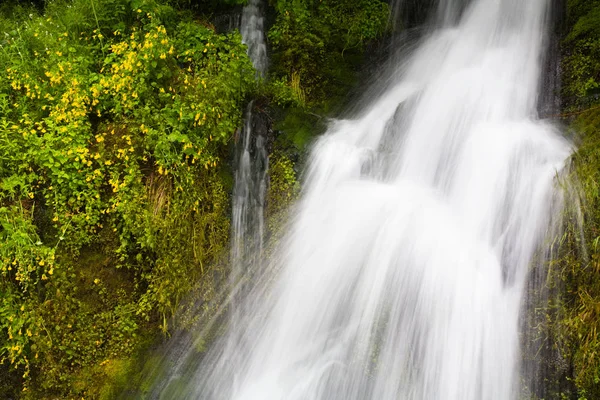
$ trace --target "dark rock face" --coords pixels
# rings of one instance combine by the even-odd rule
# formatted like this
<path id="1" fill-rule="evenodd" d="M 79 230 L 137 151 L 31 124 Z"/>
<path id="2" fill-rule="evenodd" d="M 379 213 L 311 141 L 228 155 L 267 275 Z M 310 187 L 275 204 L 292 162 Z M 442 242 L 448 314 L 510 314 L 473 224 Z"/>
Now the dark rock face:
<path id="1" fill-rule="evenodd" d="M 242 6 L 238 6 L 228 10 L 224 12 L 216 13 L 212 19 L 212 23 L 218 33 L 226 33 L 239 28 L 241 23 L 242 13 Z"/>
<path id="2" fill-rule="evenodd" d="M 262 106 L 258 100 L 253 103 L 252 111 L 250 115 L 251 120 L 250 123 L 251 130 L 250 145 L 251 150 L 250 155 L 253 160 L 257 155 L 254 153 L 257 148 L 264 148 L 269 154 L 271 153 L 274 139 L 274 134 L 272 126 L 273 122 L 266 109 Z M 256 141 L 262 141 L 262 143 L 257 146 Z"/>
<path id="3" fill-rule="evenodd" d="M 561 40 L 564 35 L 566 16 L 566 0 L 552 0 L 548 18 L 550 20 L 546 41 L 546 45 L 547 49 L 542 64 L 542 72 L 540 84 L 540 96 L 538 104 L 538 111 L 541 118 L 556 118 L 561 112 L 563 104 L 561 97 L 562 80 L 561 79 L 562 72 L 561 65 Z"/>

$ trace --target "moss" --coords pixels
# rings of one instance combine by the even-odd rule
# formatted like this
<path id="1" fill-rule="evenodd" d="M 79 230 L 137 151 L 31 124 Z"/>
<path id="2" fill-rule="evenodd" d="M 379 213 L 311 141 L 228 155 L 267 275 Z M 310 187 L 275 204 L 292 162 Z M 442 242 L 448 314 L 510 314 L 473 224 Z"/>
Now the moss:
<path id="1" fill-rule="evenodd" d="M 570 0 L 568 4 L 568 11 L 567 20 L 569 24 L 569 29 L 563 43 L 563 79 L 564 83 L 563 90 L 565 100 L 568 108 L 573 109 L 589 106 L 598 99 L 600 78 L 600 1 L 596 0 L 587 1 L 577 0 Z"/>
<path id="2" fill-rule="evenodd" d="M 571 220 L 564 238 L 560 258 L 557 262 L 561 267 L 559 276 L 563 289 L 559 302 L 561 318 L 557 330 L 562 336 L 559 341 L 562 351 L 570 358 L 571 369 L 570 376 L 580 399 L 591 399 L 600 398 L 600 171 L 600 104 L 599 100 L 600 68 L 600 0 L 569 0 L 567 10 L 568 31 L 563 42 L 563 67 L 564 97 L 567 110 L 573 112 L 570 123 L 579 140 L 577 151 L 573 156 L 574 179 L 580 187 L 581 205 L 583 224 Z"/>
<path id="3" fill-rule="evenodd" d="M 279 132 L 275 142 L 276 149 L 288 149 L 300 153 L 304 152 L 310 142 L 324 130 L 324 126 L 321 125 L 322 118 L 319 116 L 301 108 L 289 108 L 285 114 L 285 117 L 279 122 L 275 124 L 275 129 Z"/>
<path id="4" fill-rule="evenodd" d="M 600 232 L 600 193 L 598 183 L 600 179 L 600 111 L 591 110 L 582 114 L 573 122 L 573 126 L 581 135 L 581 143 L 573 158 L 575 173 L 581 188 L 583 220 L 583 243 L 575 239 L 579 236 L 579 227 L 572 225 L 570 234 L 573 238 L 567 247 L 571 249 L 563 259 L 562 279 L 565 283 L 565 292 L 563 296 L 564 318 L 561 323 L 565 336 L 566 351 L 570 354 L 573 369 L 572 378 L 581 397 L 591 399 L 600 398 L 600 248 L 599 244 Z"/>
<path id="5" fill-rule="evenodd" d="M 286 212 L 297 198 L 299 193 L 299 184 L 297 180 L 293 162 L 283 153 L 276 152 L 270 155 L 270 160 L 269 177 L 270 183 L 267 195 L 267 218 L 271 218 Z"/>

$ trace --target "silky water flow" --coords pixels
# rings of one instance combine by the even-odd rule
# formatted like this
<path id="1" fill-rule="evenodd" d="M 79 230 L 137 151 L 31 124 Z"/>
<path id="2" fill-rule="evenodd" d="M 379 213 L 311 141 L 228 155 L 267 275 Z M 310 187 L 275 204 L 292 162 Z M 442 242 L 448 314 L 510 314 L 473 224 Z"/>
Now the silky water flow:
<path id="1" fill-rule="evenodd" d="M 314 145 L 305 175 L 303 192 L 279 250 L 263 263 L 268 265 L 243 296 L 244 306 L 204 354 L 191 353 L 186 356 L 184 380 L 178 379 L 177 398 L 251 400 L 301 399 L 346 400 L 356 399 L 503 400 L 518 398 L 521 378 L 519 324 L 528 273 L 534 260 L 547 253 L 548 239 L 560 218 L 562 197 L 557 181 L 573 148 L 551 124 L 538 120 L 536 110 L 549 4 L 546 0 L 446 1 L 439 4 L 432 29 L 390 77 L 388 85 L 351 119 L 333 121 L 327 133 Z"/>
<path id="2" fill-rule="evenodd" d="M 239 286 L 243 285 L 247 274 L 258 267 L 261 261 L 262 256 L 264 232 L 264 214 L 267 188 L 268 158 L 265 135 L 260 129 L 254 129 L 262 122 L 253 112 L 254 100 L 248 104 L 244 119 L 244 129 L 236 135 L 236 153 L 235 178 L 233 194 L 232 217 L 231 263 L 232 267 L 230 282 L 232 297 L 231 306 L 232 324 L 238 319 L 237 314 L 243 306 L 240 301 Z M 264 19 L 261 9 L 261 0 L 250 0 L 243 10 L 240 30 L 243 43 L 247 45 L 247 51 L 257 72 L 257 79 L 263 79 L 268 63 L 263 23 Z"/>

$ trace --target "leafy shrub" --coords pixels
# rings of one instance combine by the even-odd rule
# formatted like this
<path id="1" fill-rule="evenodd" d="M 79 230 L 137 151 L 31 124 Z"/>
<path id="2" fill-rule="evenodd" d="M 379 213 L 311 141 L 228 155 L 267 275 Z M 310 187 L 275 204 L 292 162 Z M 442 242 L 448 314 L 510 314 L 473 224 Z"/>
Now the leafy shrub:
<path id="1" fill-rule="evenodd" d="M 600 78 L 600 1 L 594 0 L 590 1 L 570 0 L 568 4 L 568 18 L 570 29 L 564 41 L 564 47 L 566 54 L 563 61 L 564 69 L 563 75 L 565 83 L 564 92 L 568 105 L 575 107 L 589 104 L 598 98 Z"/>
<path id="2" fill-rule="evenodd" d="M 353 69 L 357 67 L 356 59 L 361 57 L 365 44 L 381 36 L 387 26 L 389 8 L 385 2 L 378 0 L 271 0 L 276 12 L 276 21 L 269 31 L 268 36 L 272 46 L 275 69 L 274 74 L 279 77 L 285 77 L 291 87 L 300 87 L 309 101 L 321 101 L 340 91 L 339 87 L 347 87 L 354 82 Z"/>
<path id="3" fill-rule="evenodd" d="M 208 24 L 182 16 L 168 6 L 145 0 L 77 0 L 48 2 L 43 15 L 18 7 L 6 8 L 0 44 L 0 239 L 0 359 L 20 383 L 23 399 L 98 397 L 106 380 L 114 379 L 116 366 L 128 367 L 123 360 L 143 342 L 140 336 L 153 334 L 159 326 L 166 332 L 168 319 L 196 278 L 210 277 L 208 266 L 217 262 L 226 245 L 229 229 L 225 156 L 230 141 L 241 120 L 246 94 L 254 89 L 254 73 L 238 32 L 219 35 Z"/>

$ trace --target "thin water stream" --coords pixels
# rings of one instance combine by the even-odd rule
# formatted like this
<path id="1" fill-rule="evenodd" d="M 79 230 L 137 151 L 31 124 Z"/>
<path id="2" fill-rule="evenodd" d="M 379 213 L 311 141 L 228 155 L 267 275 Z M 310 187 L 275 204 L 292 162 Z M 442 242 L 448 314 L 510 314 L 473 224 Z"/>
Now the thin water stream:
<path id="1" fill-rule="evenodd" d="M 233 194 L 231 260 L 232 270 L 231 285 L 236 286 L 243 277 L 260 263 L 262 256 L 264 229 L 264 215 L 268 167 L 268 154 L 266 148 L 264 133 L 257 129 L 256 125 L 259 121 L 253 113 L 254 101 L 250 101 L 247 107 L 244 119 L 244 126 L 236 140 L 235 186 Z M 243 10 L 241 25 L 242 40 L 248 47 L 248 53 L 256 69 L 258 79 L 263 79 L 268 64 L 261 6 L 261 0 L 250 0 Z M 242 306 L 235 300 L 232 308 L 236 309 Z"/>

